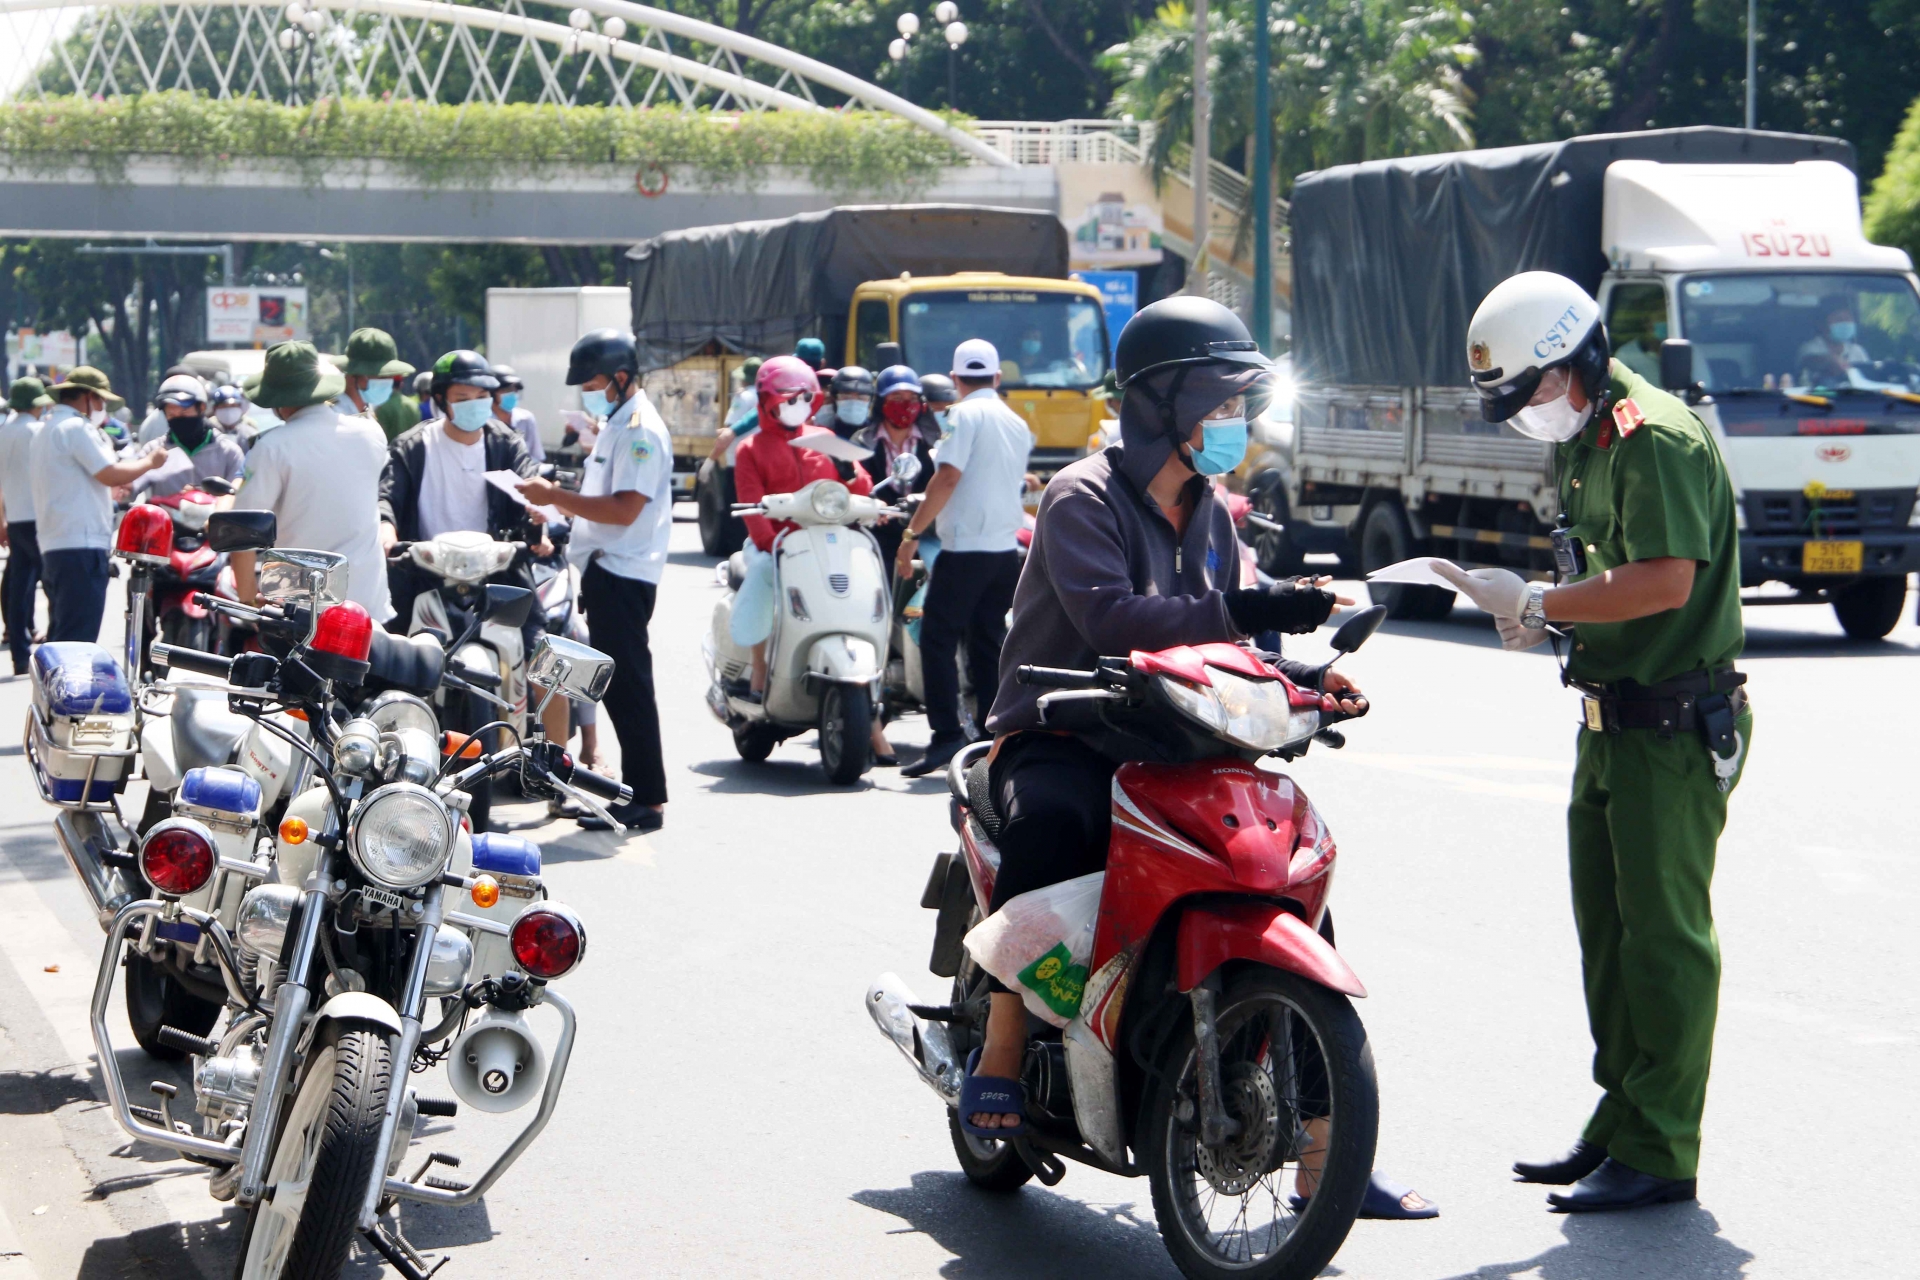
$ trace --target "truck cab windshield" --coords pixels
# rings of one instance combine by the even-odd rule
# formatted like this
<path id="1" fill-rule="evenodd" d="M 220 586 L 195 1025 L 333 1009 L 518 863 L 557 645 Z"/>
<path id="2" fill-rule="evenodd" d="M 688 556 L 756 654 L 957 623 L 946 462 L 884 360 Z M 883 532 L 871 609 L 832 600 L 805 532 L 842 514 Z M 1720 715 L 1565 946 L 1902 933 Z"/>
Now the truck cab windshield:
<path id="1" fill-rule="evenodd" d="M 957 344 L 972 337 L 992 341 L 1001 356 L 1003 387 L 1053 388 L 1085 390 L 1098 385 L 1106 375 L 1108 346 L 1101 306 L 1090 297 L 1015 289 L 933 291 L 910 295 L 901 304 L 900 330 L 905 362 L 922 371 L 946 371 Z"/>
<path id="2" fill-rule="evenodd" d="M 1905 276 L 1862 273 L 1783 273 L 1779 274 L 1692 276 L 1680 281 L 1681 332 L 1693 345 L 1695 376 L 1709 392 L 1798 389 L 1818 392 L 1920 390 L 1920 301 Z"/>

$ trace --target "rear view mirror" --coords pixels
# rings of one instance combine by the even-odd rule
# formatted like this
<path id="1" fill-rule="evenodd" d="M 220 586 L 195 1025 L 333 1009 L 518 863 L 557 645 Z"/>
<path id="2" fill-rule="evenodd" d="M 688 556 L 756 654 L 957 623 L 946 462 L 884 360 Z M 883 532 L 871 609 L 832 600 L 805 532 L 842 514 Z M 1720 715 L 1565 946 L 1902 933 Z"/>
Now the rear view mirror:
<path id="1" fill-rule="evenodd" d="M 576 700 L 597 702 L 603 697 L 613 674 L 614 664 L 612 657 L 590 647 L 560 636 L 549 634 L 538 639 L 528 666 L 528 681 L 535 686 L 564 694 Z"/>
<path id="2" fill-rule="evenodd" d="M 909 486 L 918 479 L 923 469 L 919 458 L 912 451 L 896 456 L 890 468 L 890 476 L 899 486 Z"/>
<path id="3" fill-rule="evenodd" d="M 1660 381 L 1663 389 L 1677 393 L 1685 392 L 1694 382 L 1692 347 L 1690 341 L 1683 339 L 1666 339 L 1660 345 Z"/>
<path id="4" fill-rule="evenodd" d="M 223 477 L 211 476 L 198 481 L 198 486 L 204 491 L 217 497 L 228 496 L 236 492 L 236 487 L 233 482 Z"/>
<path id="5" fill-rule="evenodd" d="M 892 366 L 905 363 L 903 358 L 902 345 L 896 342 L 883 342 L 876 345 L 874 372 L 878 372 Z"/>
<path id="6" fill-rule="evenodd" d="M 277 538 L 277 521 L 274 513 L 267 511 L 222 511 L 210 515 L 206 527 L 207 545 L 217 553 L 265 550 L 273 546 Z"/>
<path id="7" fill-rule="evenodd" d="M 268 602 L 281 604 L 296 603 L 309 604 L 317 612 L 347 599 L 349 573 L 347 557 L 341 554 L 301 549 L 278 548 L 263 551 L 260 557 L 257 582 L 259 595 Z"/>
<path id="8" fill-rule="evenodd" d="M 1332 637 L 1331 646 L 1337 653 L 1348 654 L 1358 650 L 1377 630 L 1388 614 L 1384 605 L 1374 605 L 1357 613 L 1343 623 Z"/>
<path id="9" fill-rule="evenodd" d="M 492 583 L 486 585 L 482 618 L 512 628 L 518 628 L 525 623 L 534 599 L 534 592 L 528 588 Z"/>

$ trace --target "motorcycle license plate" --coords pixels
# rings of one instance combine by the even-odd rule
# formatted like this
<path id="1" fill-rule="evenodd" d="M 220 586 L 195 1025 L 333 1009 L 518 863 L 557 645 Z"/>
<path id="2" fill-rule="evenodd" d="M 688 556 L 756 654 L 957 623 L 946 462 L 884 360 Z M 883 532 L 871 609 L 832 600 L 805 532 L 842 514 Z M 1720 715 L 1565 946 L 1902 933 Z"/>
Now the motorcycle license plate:
<path id="1" fill-rule="evenodd" d="M 1837 575 L 1860 573 L 1863 567 L 1864 545 L 1861 541 L 1809 541 L 1803 545 L 1803 572 L 1809 574 Z"/>

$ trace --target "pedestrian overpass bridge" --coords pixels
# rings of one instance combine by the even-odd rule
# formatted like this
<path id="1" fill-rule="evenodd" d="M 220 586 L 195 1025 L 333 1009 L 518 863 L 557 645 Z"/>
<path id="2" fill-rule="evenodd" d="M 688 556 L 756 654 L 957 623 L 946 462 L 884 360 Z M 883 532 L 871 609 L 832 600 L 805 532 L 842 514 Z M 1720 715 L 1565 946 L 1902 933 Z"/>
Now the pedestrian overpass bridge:
<path id="1" fill-rule="evenodd" d="M 1192 259 L 1193 198 L 1183 174 L 1151 175 L 1152 125 L 1124 121 L 954 122 L 860 78 L 735 31 L 625 0 L 578 0 L 562 22 L 513 0 L 488 5 L 419 0 L 0 0 L 0 45 L 17 49 L 11 83 L 0 51 L 0 112 L 173 91 L 224 101 L 252 99 L 300 109 L 353 100 L 482 109 L 518 103 L 609 111 L 697 111 L 717 130 L 750 113 L 865 111 L 941 143 L 950 161 L 917 175 L 907 188 L 872 194 L 827 189 L 807 167 L 760 166 L 716 182 L 691 165 L 645 162 L 441 165 L 436 173 L 393 158 L 249 156 L 243 139 L 214 163 L 203 149 L 117 153 L 106 166 L 93 139 L 73 153 L 21 149 L 25 132 L 0 125 L 0 235 L 248 240 L 419 240 L 599 244 L 632 242 L 670 229 L 771 217 L 882 198 L 1024 207 L 1058 214 L 1075 234 L 1076 262 L 1122 264 L 1161 248 Z M 1215 161 L 1208 245 L 1214 292 L 1238 304 L 1252 282 L 1244 179 Z M 1290 296 L 1286 254 L 1275 253 L 1279 306 Z"/>

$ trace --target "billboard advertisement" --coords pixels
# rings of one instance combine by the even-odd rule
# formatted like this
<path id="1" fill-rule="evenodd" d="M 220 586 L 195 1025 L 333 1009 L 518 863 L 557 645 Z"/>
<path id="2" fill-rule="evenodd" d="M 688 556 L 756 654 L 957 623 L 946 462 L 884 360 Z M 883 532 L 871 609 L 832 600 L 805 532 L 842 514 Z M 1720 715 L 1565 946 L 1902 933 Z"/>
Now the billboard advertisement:
<path id="1" fill-rule="evenodd" d="M 265 345 L 287 340 L 308 340 L 308 295 L 305 286 L 214 286 L 207 289 L 207 341 L 211 344 Z"/>

